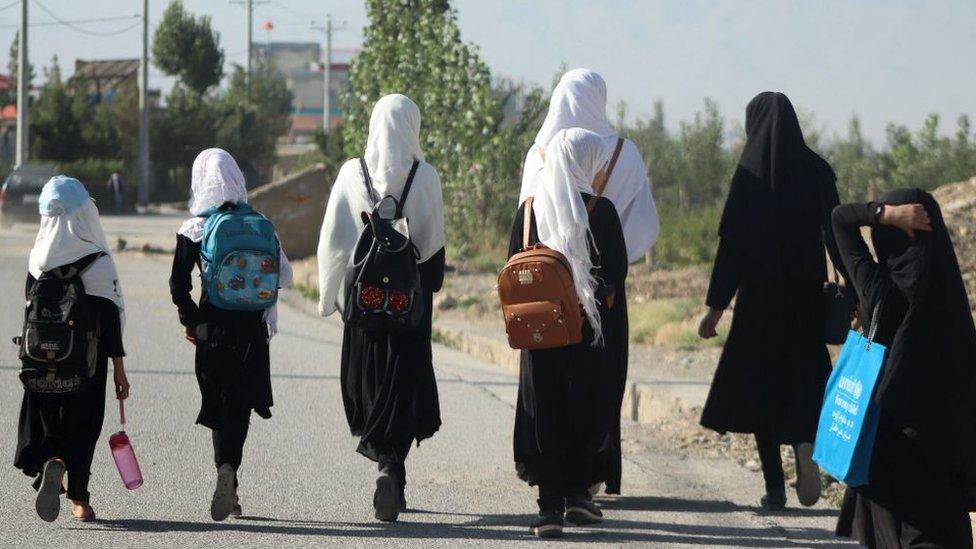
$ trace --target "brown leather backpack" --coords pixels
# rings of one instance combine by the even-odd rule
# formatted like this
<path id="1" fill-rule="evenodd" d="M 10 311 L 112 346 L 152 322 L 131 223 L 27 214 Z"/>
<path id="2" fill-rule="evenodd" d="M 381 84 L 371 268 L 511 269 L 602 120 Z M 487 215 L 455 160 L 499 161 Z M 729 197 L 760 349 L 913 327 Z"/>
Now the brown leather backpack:
<path id="1" fill-rule="evenodd" d="M 533 198 L 529 197 L 524 203 L 523 250 L 511 257 L 498 276 L 497 286 L 510 346 L 515 349 L 535 350 L 566 346 L 578 343 L 582 340 L 582 313 L 569 262 L 563 254 L 539 243 L 531 244 L 530 239 L 533 212 L 532 208 Z M 594 192 L 587 204 L 587 211 L 591 212 L 604 190 L 621 151 L 624 139 L 618 138 L 614 152 L 609 162 L 603 178 L 594 185 Z"/>

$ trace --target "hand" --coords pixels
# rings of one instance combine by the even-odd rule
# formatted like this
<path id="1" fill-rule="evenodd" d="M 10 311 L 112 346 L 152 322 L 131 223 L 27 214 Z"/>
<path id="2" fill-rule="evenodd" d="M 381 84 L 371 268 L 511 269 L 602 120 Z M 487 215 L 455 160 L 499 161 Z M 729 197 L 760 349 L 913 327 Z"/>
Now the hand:
<path id="1" fill-rule="evenodd" d="M 724 313 L 725 310 L 709 308 L 708 312 L 705 315 L 700 322 L 698 333 L 701 338 L 705 339 L 709 339 L 717 336 L 716 328 Z"/>
<path id="2" fill-rule="evenodd" d="M 124 368 L 117 363 L 114 368 L 113 374 L 115 386 L 116 397 L 120 400 L 128 399 L 130 387 Z"/>
<path id="3" fill-rule="evenodd" d="M 915 240 L 915 231 L 919 230 L 928 232 L 932 230 L 930 218 L 924 208 L 921 204 L 907 204 L 903 205 L 886 205 L 883 212 L 880 222 L 883 224 L 893 226 L 906 232 L 910 239 Z"/>
<path id="4" fill-rule="evenodd" d="M 195 345 L 197 344 L 196 329 L 195 327 L 186 326 L 185 329 L 185 333 L 184 335 L 186 340 L 190 342 L 191 344 Z"/>

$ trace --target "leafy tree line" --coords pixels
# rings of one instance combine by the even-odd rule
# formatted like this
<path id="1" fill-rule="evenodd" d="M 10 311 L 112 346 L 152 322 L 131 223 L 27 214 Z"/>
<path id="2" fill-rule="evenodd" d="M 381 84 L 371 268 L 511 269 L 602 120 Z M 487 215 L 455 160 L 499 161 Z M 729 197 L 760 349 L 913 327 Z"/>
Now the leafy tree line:
<path id="1" fill-rule="evenodd" d="M 269 175 L 276 158 L 276 140 L 288 130 L 292 96 L 283 79 L 268 67 L 260 65 L 252 73 L 249 86 L 242 67 L 234 66 L 225 89 L 216 89 L 224 75 L 224 54 L 217 34 L 211 27 L 209 17 L 191 15 L 178 0 L 168 6 L 153 36 L 152 50 L 153 62 L 165 73 L 176 78 L 175 87 L 165 96 L 165 106 L 150 109 L 150 141 L 153 177 L 152 200 L 182 200 L 188 196 L 190 167 L 195 156 L 202 149 L 216 146 L 226 149 L 238 160 L 250 183 L 263 182 Z M 64 81 L 56 56 L 44 71 L 45 81 L 30 106 L 30 152 L 32 161 L 57 163 L 63 171 L 72 173 L 98 188 L 114 170 L 123 173 L 135 187 L 138 150 L 138 92 L 135 81 L 128 83 L 110 101 L 89 95 L 86 80 L 77 77 Z M 10 71 L 16 73 L 16 38 L 11 50 Z M 0 99 L 13 102 L 13 97 Z"/>

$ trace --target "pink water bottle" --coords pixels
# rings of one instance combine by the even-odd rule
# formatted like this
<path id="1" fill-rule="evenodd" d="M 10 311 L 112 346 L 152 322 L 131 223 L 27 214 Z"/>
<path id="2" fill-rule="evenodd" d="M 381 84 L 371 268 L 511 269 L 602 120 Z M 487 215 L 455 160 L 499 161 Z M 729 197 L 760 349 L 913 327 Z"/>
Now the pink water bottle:
<path id="1" fill-rule="evenodd" d="M 136 457 L 133 450 L 129 439 L 125 431 L 125 418 L 123 400 L 119 399 L 119 405 L 121 424 L 121 430 L 110 437 L 109 442 L 110 447 L 113 457 L 122 480 L 126 488 L 131 491 L 140 487 L 143 483 L 143 477 Z"/>

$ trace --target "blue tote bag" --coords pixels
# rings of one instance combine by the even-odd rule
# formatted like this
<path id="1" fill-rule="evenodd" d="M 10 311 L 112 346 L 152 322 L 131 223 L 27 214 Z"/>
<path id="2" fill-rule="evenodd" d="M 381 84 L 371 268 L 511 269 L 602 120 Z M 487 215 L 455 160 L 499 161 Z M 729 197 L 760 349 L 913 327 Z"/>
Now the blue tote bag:
<path id="1" fill-rule="evenodd" d="M 873 312 L 870 332 L 867 336 L 854 330 L 850 331 L 827 384 L 816 437 L 813 459 L 826 472 L 841 482 L 854 487 L 867 484 L 876 433 L 878 426 L 880 406 L 871 399 L 882 370 L 887 348 L 874 342 L 880 306 L 880 302 Z"/>

